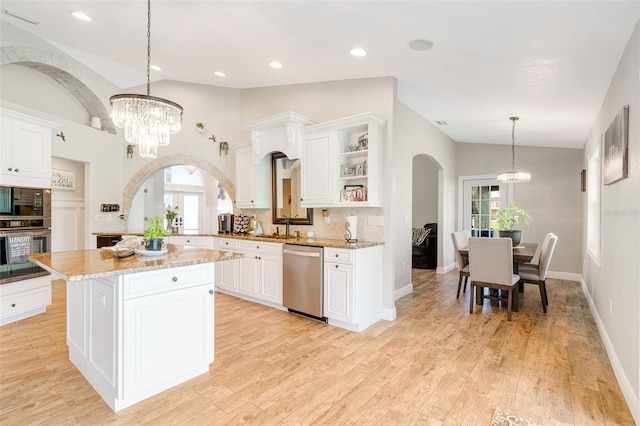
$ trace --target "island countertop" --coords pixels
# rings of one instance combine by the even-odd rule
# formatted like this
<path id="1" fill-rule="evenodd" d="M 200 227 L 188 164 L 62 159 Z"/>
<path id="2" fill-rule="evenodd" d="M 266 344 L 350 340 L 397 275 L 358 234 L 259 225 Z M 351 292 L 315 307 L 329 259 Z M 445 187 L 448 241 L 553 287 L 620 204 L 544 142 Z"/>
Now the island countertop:
<path id="1" fill-rule="evenodd" d="M 316 238 L 301 237 L 269 234 L 261 235 L 242 234 L 232 233 L 213 233 L 183 234 L 177 233 L 165 238 L 170 242 L 172 236 L 181 237 L 207 237 L 230 238 L 253 241 L 257 241 L 281 243 L 329 248 L 358 249 L 383 245 L 385 242 L 377 241 L 367 241 L 361 240 L 353 242 L 349 242 L 342 239 Z M 122 235 L 143 237 L 144 233 L 139 231 L 124 232 L 124 231 L 120 233 L 116 232 L 93 232 L 92 235 L 101 236 L 107 236 Z"/>
<path id="2" fill-rule="evenodd" d="M 241 258 L 243 254 L 224 251 L 193 247 L 187 247 L 179 245 L 167 244 L 168 253 L 160 256 L 145 256 L 136 254 L 123 258 L 118 258 L 111 252 L 99 249 L 30 254 L 28 255 L 29 259 L 46 270 L 59 275 L 68 281 L 79 281 L 87 279 L 164 269 Z"/>

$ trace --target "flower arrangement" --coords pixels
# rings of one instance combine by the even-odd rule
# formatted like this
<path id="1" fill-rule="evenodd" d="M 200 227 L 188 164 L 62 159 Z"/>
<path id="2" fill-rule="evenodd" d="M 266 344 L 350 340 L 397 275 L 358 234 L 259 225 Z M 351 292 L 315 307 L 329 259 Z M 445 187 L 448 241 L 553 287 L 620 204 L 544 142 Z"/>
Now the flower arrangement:
<path id="1" fill-rule="evenodd" d="M 176 218 L 178 214 L 179 206 L 172 206 L 168 205 L 163 209 L 163 213 L 169 224 L 169 226 L 171 225 L 172 221 Z"/>

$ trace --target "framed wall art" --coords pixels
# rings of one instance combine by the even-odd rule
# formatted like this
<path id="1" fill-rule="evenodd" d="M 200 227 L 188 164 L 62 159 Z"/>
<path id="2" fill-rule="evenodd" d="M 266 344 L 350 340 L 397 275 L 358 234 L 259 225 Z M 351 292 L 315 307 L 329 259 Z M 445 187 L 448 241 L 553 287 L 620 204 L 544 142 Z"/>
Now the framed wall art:
<path id="1" fill-rule="evenodd" d="M 629 106 L 625 105 L 622 109 L 616 116 L 604 134 L 603 181 L 604 185 L 609 185 L 628 177 L 628 149 L 629 127 Z"/>
<path id="2" fill-rule="evenodd" d="M 76 175 L 75 171 L 68 170 L 52 169 L 51 183 L 51 187 L 54 188 L 68 190 L 75 190 Z"/>

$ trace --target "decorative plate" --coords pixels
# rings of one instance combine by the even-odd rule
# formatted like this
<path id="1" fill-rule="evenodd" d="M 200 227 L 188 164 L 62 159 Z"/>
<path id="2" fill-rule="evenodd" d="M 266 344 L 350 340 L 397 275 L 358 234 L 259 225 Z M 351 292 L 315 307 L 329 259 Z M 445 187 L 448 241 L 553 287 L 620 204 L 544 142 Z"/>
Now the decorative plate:
<path id="1" fill-rule="evenodd" d="M 143 256 L 160 256 L 166 254 L 169 250 L 166 248 L 159 250 L 147 250 L 143 248 L 140 248 L 135 250 L 136 253 Z"/>

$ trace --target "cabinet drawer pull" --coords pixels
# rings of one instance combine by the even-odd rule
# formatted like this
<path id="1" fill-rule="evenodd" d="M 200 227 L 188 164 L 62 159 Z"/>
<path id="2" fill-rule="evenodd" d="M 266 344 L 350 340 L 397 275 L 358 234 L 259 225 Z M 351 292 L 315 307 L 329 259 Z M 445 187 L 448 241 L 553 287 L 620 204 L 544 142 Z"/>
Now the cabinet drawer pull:
<path id="1" fill-rule="evenodd" d="M 337 254 L 336 252 L 335 257 L 338 258 L 339 256 L 338 252 Z"/>
<path id="2" fill-rule="evenodd" d="M 178 279 L 175 275 L 173 278 L 172 276 L 172 281 L 175 282 L 179 281 L 178 280 Z"/>
<path id="3" fill-rule="evenodd" d="M 12 302 L 11 307 L 15 307 L 16 305 L 17 304 L 13 303 Z"/>
<path id="4" fill-rule="evenodd" d="M 209 290 L 209 294 L 213 295 L 214 294 L 214 290 Z"/>
<path id="5" fill-rule="evenodd" d="M 8 167 L 8 171 L 10 171 L 10 172 L 14 170 L 10 167 L 9 169 Z"/>
<path id="6" fill-rule="evenodd" d="M 17 168 L 16 167 L 15 172 L 19 172 L 19 169 Z"/>

